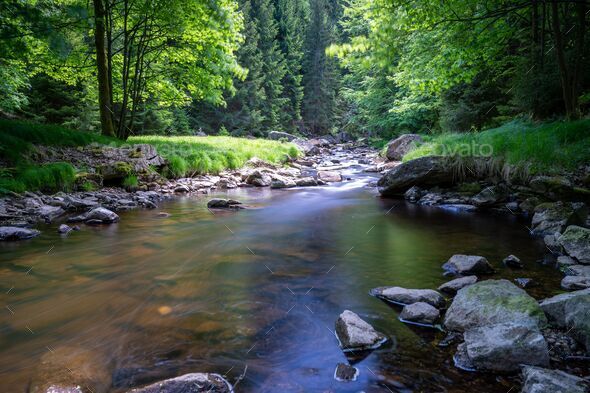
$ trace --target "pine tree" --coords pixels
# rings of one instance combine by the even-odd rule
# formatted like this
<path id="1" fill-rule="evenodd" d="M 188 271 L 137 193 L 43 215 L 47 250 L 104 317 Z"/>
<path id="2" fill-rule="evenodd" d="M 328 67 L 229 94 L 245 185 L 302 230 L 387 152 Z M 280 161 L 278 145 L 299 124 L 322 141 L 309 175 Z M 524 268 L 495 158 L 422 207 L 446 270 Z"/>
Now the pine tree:
<path id="1" fill-rule="evenodd" d="M 277 16 L 279 31 L 278 39 L 285 58 L 286 71 L 282 81 L 283 89 L 283 95 L 287 100 L 281 112 L 281 120 L 283 127 L 290 130 L 294 128 L 295 124 L 301 120 L 301 107 L 304 94 L 302 82 L 302 64 L 304 56 L 305 33 L 309 22 L 309 14 L 310 12 L 308 0 L 277 0 Z"/>
<path id="2" fill-rule="evenodd" d="M 261 71 L 263 79 L 262 84 L 266 98 L 264 105 L 262 106 L 263 126 L 268 130 L 280 127 L 281 118 L 280 113 L 286 100 L 282 95 L 283 87 L 281 83 L 285 74 L 285 59 L 278 42 L 278 28 L 275 16 L 275 7 L 272 0 L 254 0 L 252 3 L 252 8 L 257 19 L 257 30 L 259 38 L 258 46 L 262 59 L 262 64 Z"/>
<path id="3" fill-rule="evenodd" d="M 326 55 L 326 49 L 336 38 L 336 23 L 339 10 L 335 0 L 311 0 L 311 17 L 306 39 L 303 82 L 304 88 L 303 111 L 303 119 L 307 128 L 313 133 L 320 134 L 329 132 L 334 124 L 337 107 L 337 92 L 340 75 L 335 60 Z"/>

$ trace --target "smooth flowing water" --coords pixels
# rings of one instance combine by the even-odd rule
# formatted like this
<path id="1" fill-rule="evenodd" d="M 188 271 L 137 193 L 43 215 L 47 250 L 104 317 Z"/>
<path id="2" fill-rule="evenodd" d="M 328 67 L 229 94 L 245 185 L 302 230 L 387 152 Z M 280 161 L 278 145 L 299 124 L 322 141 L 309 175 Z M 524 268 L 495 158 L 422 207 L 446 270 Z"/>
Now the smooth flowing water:
<path id="1" fill-rule="evenodd" d="M 47 227 L 40 238 L 25 242 L 0 244 L 0 271 L 3 308 L 0 317 L 0 383 L 4 392 L 24 392 L 42 359 L 48 352 L 85 353 L 83 365 L 74 356 L 72 366 L 96 373 L 110 392 L 126 391 L 132 387 L 189 372 L 208 371 L 224 375 L 232 383 L 247 369 L 236 390 L 240 392 L 455 392 L 480 391 L 505 393 L 514 381 L 509 378 L 459 371 L 453 367 L 452 350 L 436 346 L 445 334 L 433 329 L 408 326 L 398 321 L 398 310 L 367 294 L 372 287 L 394 285 L 412 288 L 434 288 L 446 281 L 440 265 L 455 253 L 485 255 L 499 271 L 494 277 L 530 277 L 542 285 L 527 291 L 538 299 L 558 288 L 560 278 L 553 268 L 536 262 L 544 256 L 544 246 L 530 238 L 524 224 L 511 217 L 489 214 L 458 213 L 382 199 L 365 183 L 376 178 L 357 172 L 351 181 L 324 187 L 283 190 L 241 189 L 224 194 L 244 202 L 250 209 L 233 212 L 207 211 L 208 196 L 188 197 L 164 203 L 157 211 L 140 210 L 123 213 L 120 224 L 87 228 L 63 238 Z M 356 382 L 337 382 L 333 376 L 337 362 L 347 362 L 333 333 L 335 320 L 344 309 L 351 309 L 393 339 L 388 344 L 362 358 L 353 359 L 361 374 Z M 501 266 L 501 259 L 516 253 L 529 267 L 515 272 Z M 159 210 L 172 214 L 166 218 L 158 217 Z"/>

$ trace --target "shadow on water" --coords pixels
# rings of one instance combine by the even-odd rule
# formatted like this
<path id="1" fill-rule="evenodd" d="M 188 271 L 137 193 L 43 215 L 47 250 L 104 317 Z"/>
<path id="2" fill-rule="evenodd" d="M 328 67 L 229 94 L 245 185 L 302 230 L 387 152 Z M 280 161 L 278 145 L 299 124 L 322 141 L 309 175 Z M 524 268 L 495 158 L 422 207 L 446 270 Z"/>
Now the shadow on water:
<path id="1" fill-rule="evenodd" d="M 0 316 L 0 379 L 15 392 L 23 392 L 41 359 L 51 349 L 66 347 L 90 349 L 99 368 L 106 368 L 112 379 L 104 382 L 115 392 L 186 372 L 209 371 L 225 374 L 231 382 L 248 369 L 237 390 L 263 392 L 353 392 L 468 391 L 504 392 L 510 388 L 510 379 L 460 372 L 452 366 L 452 348 L 444 349 L 436 345 L 445 335 L 436 330 L 404 325 L 396 319 L 399 311 L 368 295 L 370 288 L 387 285 L 432 289 L 445 282 L 440 265 L 455 253 L 472 253 L 486 256 L 498 271 L 496 275 L 511 279 L 524 275 L 544 284 L 529 291 L 535 298 L 551 294 L 546 288 L 558 288 L 559 278 L 552 269 L 535 262 L 543 257 L 543 247 L 529 237 L 524 225 L 511 217 L 450 212 L 379 198 L 366 184 L 372 177 L 359 177 L 335 186 L 274 191 L 266 189 L 241 189 L 229 193 L 252 208 L 237 212 L 208 212 L 205 197 L 184 198 L 164 204 L 160 209 L 172 215 L 161 219 L 154 210 L 125 212 L 119 225 L 84 229 L 63 239 L 48 227 L 40 238 L 27 242 L 1 245 L 0 266 L 2 301 L 11 308 Z M 361 373 L 357 381 L 348 383 L 333 380 L 336 363 L 346 361 L 333 332 L 335 319 L 345 308 L 356 312 L 391 338 L 386 346 L 352 360 Z M 502 268 L 501 260 L 509 254 L 516 254 L 529 266 L 520 272 Z"/>

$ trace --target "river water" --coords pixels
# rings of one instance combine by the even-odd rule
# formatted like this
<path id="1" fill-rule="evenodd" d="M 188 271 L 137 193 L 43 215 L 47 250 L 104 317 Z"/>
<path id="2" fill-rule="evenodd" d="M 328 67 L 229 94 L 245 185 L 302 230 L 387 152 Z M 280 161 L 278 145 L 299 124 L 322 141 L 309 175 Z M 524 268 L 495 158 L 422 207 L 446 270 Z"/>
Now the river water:
<path id="1" fill-rule="evenodd" d="M 237 392 L 459 392 L 478 391 L 506 393 L 516 382 L 510 378 L 459 371 L 452 366 L 452 350 L 436 346 L 445 334 L 436 330 L 405 325 L 397 320 L 399 311 L 368 295 L 372 287 L 395 285 L 411 288 L 435 288 L 449 279 L 443 276 L 441 266 L 453 253 L 485 255 L 499 272 L 493 277 L 529 277 L 542 284 L 527 291 L 538 299 L 559 288 L 560 275 L 550 266 L 541 265 L 545 246 L 531 239 L 524 223 L 506 215 L 459 213 L 380 198 L 367 183 L 375 178 L 349 167 L 352 180 L 323 187 L 282 190 L 242 189 L 218 194 L 241 200 L 249 209 L 235 212 L 209 211 L 205 205 L 210 196 L 187 197 L 163 203 L 156 211 L 139 210 L 122 213 L 119 224 L 101 227 L 86 227 L 63 238 L 48 227 L 33 241 L 0 244 L 0 267 L 2 308 L 0 315 L 0 379 L 3 392 L 24 392 L 42 359 L 50 352 L 84 353 L 89 366 L 72 359 L 72 367 L 86 367 L 86 372 L 97 374 L 104 391 L 121 392 L 153 381 L 190 372 L 207 371 L 223 374 L 232 383 L 242 374 Z M 362 358 L 350 359 L 361 372 L 356 382 L 338 382 L 333 378 L 336 364 L 347 361 L 333 333 L 335 320 L 344 309 L 351 309 L 391 338 L 388 344 Z M 509 254 L 518 255 L 529 267 L 518 272 L 502 267 L 501 260 Z M 160 210 L 170 213 L 169 217 L 158 217 Z"/>

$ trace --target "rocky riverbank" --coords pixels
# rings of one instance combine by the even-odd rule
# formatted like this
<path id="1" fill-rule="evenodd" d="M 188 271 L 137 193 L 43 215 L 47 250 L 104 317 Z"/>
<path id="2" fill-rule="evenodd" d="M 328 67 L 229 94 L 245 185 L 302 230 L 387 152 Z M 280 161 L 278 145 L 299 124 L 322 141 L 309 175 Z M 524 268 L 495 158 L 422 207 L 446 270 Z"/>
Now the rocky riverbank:
<path id="1" fill-rule="evenodd" d="M 47 195 L 40 192 L 27 192 L 21 195 L 13 194 L 0 198 L 0 241 L 31 239 L 41 233 L 35 227 L 41 223 L 54 225 L 61 233 L 69 232 L 67 228 L 60 228 L 60 224 L 69 221 L 93 225 L 110 224 L 118 221 L 117 212 L 138 208 L 155 209 L 161 201 L 183 195 L 206 195 L 217 190 L 226 190 L 242 187 L 268 187 L 272 189 L 319 186 L 329 183 L 345 181 L 339 171 L 347 166 L 373 163 L 379 160 L 377 153 L 363 144 L 349 143 L 334 145 L 329 139 L 295 140 L 304 155 L 301 159 L 288 161 L 285 165 L 272 164 L 256 158 L 250 159 L 243 168 L 222 172 L 218 175 L 199 175 L 187 178 L 167 179 L 159 174 L 165 171 L 167 163 L 152 146 L 143 144 L 124 147 L 116 147 L 93 145 L 82 148 L 54 148 L 38 147 L 38 163 L 67 161 L 76 167 L 86 169 L 77 175 L 76 191 L 68 193 L 60 192 L 53 195 Z M 137 184 L 124 186 L 124 180 L 131 175 L 137 178 Z"/>

